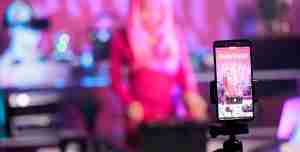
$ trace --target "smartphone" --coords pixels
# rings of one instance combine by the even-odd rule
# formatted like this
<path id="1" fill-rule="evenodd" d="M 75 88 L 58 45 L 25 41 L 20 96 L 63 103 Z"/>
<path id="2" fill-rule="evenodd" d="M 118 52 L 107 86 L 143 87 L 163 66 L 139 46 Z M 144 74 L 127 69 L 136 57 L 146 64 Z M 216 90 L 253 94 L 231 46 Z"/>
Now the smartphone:
<path id="1" fill-rule="evenodd" d="M 254 118 L 253 78 L 252 69 L 252 45 L 251 41 L 247 40 L 228 40 L 224 41 L 214 41 L 214 52 L 215 74 L 216 85 L 217 107 L 217 116 L 218 120 L 222 121 L 235 120 L 253 120 Z"/>

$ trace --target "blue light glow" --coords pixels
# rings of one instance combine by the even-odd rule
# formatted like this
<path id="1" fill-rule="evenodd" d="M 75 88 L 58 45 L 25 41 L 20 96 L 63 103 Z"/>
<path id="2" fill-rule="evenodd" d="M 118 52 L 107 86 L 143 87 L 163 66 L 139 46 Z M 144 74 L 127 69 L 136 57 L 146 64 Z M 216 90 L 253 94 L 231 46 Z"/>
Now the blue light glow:
<path id="1" fill-rule="evenodd" d="M 66 84 L 65 80 L 61 79 L 57 80 L 54 82 L 55 87 L 59 88 L 63 88 L 67 85 Z"/>
<path id="2" fill-rule="evenodd" d="M 101 87 L 108 86 L 110 83 L 110 79 L 108 79 L 105 77 L 99 77 L 87 76 L 83 78 L 80 83 L 82 85 L 80 86 L 89 87 Z"/>
<path id="3" fill-rule="evenodd" d="M 108 41 L 111 37 L 111 33 L 107 30 L 100 30 L 97 34 L 97 36 L 96 36 L 98 40 L 100 40 L 102 42 L 108 42 Z"/>
<path id="4" fill-rule="evenodd" d="M 2 92 L 0 92 L 0 139 L 5 137 L 6 136 L 5 127 L 6 121 L 5 102 L 6 102 L 5 99 L 5 94 Z"/>
<path id="5" fill-rule="evenodd" d="M 8 7 L 7 12 L 7 17 L 9 25 L 14 25 L 23 24 L 27 22 L 29 22 L 33 15 L 32 9 L 28 4 L 21 0 L 16 0 Z"/>
<path id="6" fill-rule="evenodd" d="M 90 68 L 94 66 L 94 61 L 93 54 L 90 52 L 85 52 L 81 55 L 80 59 L 80 63 L 82 67 L 86 68 Z"/>

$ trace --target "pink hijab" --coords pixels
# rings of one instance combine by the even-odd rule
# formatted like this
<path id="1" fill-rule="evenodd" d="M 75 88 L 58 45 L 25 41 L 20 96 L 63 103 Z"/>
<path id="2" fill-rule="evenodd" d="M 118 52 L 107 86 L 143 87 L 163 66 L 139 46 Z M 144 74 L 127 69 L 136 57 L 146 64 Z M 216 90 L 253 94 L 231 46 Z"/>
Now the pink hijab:
<path id="1" fill-rule="evenodd" d="M 151 31 L 147 29 L 145 22 L 150 18 L 144 18 L 142 10 L 142 2 L 148 0 L 132 0 L 131 9 L 128 28 L 129 36 L 129 42 L 133 52 L 135 64 L 135 69 L 146 68 L 159 71 L 160 72 L 175 73 L 179 67 L 180 59 L 180 48 L 176 30 L 175 31 L 174 15 L 173 11 L 172 0 L 161 0 L 155 1 L 151 0 L 150 5 L 156 9 L 161 14 L 159 18 L 159 24 L 156 24 L 155 27 L 151 27 Z M 151 13 L 150 11 L 145 13 Z"/>

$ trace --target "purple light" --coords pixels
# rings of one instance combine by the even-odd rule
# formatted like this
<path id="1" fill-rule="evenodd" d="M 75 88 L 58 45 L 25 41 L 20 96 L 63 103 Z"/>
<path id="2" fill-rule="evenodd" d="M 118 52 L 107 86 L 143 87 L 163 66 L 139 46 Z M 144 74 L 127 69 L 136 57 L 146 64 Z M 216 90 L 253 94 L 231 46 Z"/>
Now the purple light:
<path id="1" fill-rule="evenodd" d="M 284 105 L 283 109 L 279 126 L 277 134 L 277 138 L 280 139 L 287 139 L 291 138 L 292 135 L 293 137 L 294 131 L 299 130 L 299 125 L 300 119 L 296 116 L 300 114 L 300 97 L 297 98 L 294 98 L 286 101 Z"/>

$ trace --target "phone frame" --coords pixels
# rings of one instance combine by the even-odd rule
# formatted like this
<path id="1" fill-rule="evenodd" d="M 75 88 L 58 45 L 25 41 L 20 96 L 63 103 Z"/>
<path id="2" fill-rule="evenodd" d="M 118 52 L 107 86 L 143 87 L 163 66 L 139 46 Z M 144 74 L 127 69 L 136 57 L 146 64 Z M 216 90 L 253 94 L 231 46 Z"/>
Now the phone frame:
<path id="1" fill-rule="evenodd" d="M 254 106 L 255 102 L 255 95 L 254 90 L 255 92 L 254 86 L 255 86 L 253 78 L 253 43 L 249 40 L 222 40 L 220 41 L 214 41 L 213 46 L 214 64 L 214 71 L 215 83 L 217 83 L 213 86 L 215 86 L 216 94 L 215 92 L 216 97 L 213 98 L 217 100 L 218 101 L 214 101 L 217 105 L 216 110 L 217 114 L 216 114 L 218 122 L 219 121 L 232 121 L 230 122 L 239 121 L 249 121 L 254 120 L 255 116 Z M 217 68 L 216 61 L 216 48 L 220 48 L 218 47 L 223 47 L 221 48 L 228 47 L 250 47 L 250 58 L 251 76 L 251 86 L 252 100 L 253 104 L 252 107 L 253 116 L 248 118 L 239 119 L 225 120 L 220 119 L 219 114 L 219 102 L 218 95 L 217 75 L 217 71 L 216 66 Z"/>

